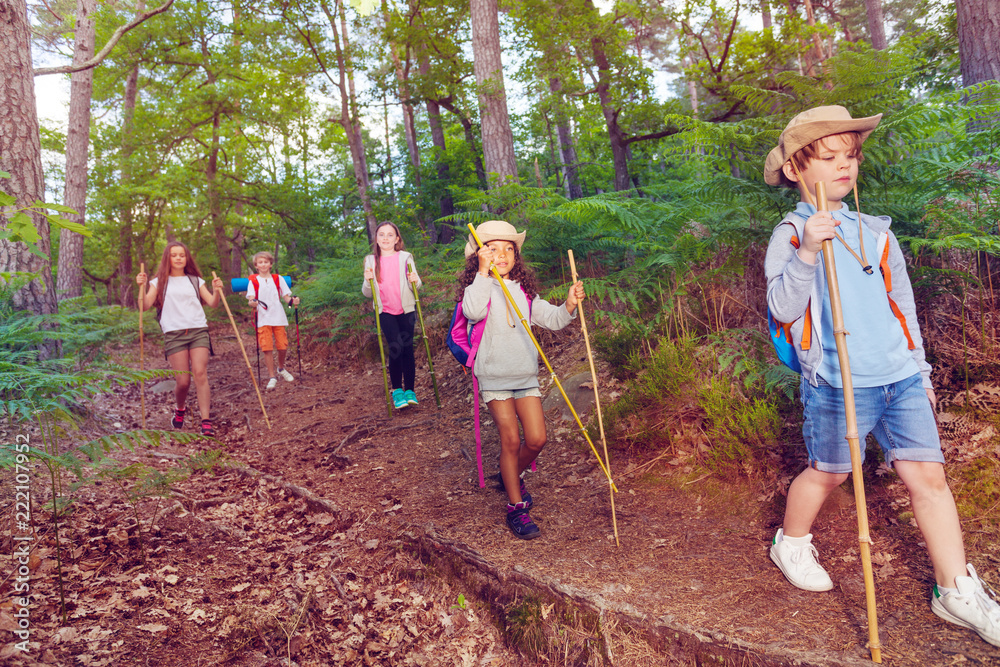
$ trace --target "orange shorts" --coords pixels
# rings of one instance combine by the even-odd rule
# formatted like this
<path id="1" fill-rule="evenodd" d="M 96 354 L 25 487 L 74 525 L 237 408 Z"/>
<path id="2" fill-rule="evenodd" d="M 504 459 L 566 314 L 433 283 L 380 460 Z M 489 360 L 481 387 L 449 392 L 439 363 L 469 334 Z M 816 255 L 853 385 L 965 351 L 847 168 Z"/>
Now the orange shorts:
<path id="1" fill-rule="evenodd" d="M 287 350 L 288 346 L 288 342 L 285 327 L 281 326 L 275 326 L 265 325 L 257 328 L 257 337 L 259 348 L 263 351 L 270 351 L 276 347 L 277 350 Z M 272 341 L 272 332 L 273 334 L 273 344 Z"/>

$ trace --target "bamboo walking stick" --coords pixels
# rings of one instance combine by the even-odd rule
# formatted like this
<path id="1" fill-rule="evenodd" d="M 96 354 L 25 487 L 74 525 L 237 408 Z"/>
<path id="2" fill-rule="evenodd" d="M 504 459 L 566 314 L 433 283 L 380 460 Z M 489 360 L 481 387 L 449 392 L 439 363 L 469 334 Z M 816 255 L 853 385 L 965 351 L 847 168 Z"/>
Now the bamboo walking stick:
<path id="1" fill-rule="evenodd" d="M 597 375 L 582 303 L 578 303 L 580 320 L 585 342 L 591 374 L 601 440 L 603 448 L 605 465 L 610 474 L 610 460 L 608 452 L 599 395 Z M 616 516 L 614 493 L 610 486 L 609 478 L 609 490 L 614 534 L 616 545 L 620 547 Z M 572 284 L 576 283 L 578 279 L 573 250 L 568 249 L 568 258 L 571 270 Z"/>
<path id="2" fill-rule="evenodd" d="M 429 372 L 431 376 L 434 390 L 437 407 L 440 409 L 442 407 L 435 373 L 433 366 L 432 359 L 422 313 L 421 303 L 419 295 L 418 289 L 415 283 L 411 283 L 416 302 L 416 306 L 421 328 L 421 334 L 423 339 L 428 361 Z"/>
<path id="3" fill-rule="evenodd" d="M 516 316 L 524 327 L 561 394 L 566 404 L 569 408 L 595 456 L 602 471 L 606 476 L 613 491 L 617 492 L 618 488 L 614 484 L 610 474 L 578 415 L 541 347 L 531 330 L 530 325 L 526 320 L 515 303 L 513 298 L 496 268 L 491 266 L 491 270 L 494 276 L 498 281 L 503 291 L 508 304 L 513 308 Z M 470 223 L 468 227 L 479 248 L 483 246 L 475 230 L 474 226 Z"/>
<path id="4" fill-rule="evenodd" d="M 881 651 L 870 548 L 871 543 L 861 461 L 861 456 L 854 397 L 853 384 L 846 341 L 846 336 L 832 241 L 828 239 L 822 242 L 822 250 L 831 306 L 834 331 L 842 380 L 844 405 L 847 430 L 846 438 L 849 444 L 856 506 L 860 548 L 866 596 L 870 652 L 874 663 L 881 663 Z M 816 182 L 816 210 L 828 211 L 825 183 Z"/>
<path id="5" fill-rule="evenodd" d="M 271 425 L 269 421 L 259 388 L 257 381 L 254 375 L 252 366 L 250 362 L 240 334 L 232 313 L 224 294 L 222 294 L 221 299 L 233 328 L 238 343 L 247 365 L 250 377 L 255 389 L 265 421 L 269 430 L 271 430 Z M 212 271 L 213 281 L 217 278 L 216 272 Z"/>
<path id="6" fill-rule="evenodd" d="M 143 321 L 145 290 L 145 282 L 139 286 L 139 329 L 140 351 L 140 371 L 144 371 L 144 330 Z M 141 422 L 143 430 L 147 429 L 144 385 L 144 381 L 140 381 L 141 415 Z M 144 262 L 140 264 L 140 273 L 145 274 L 145 267 Z"/>
<path id="7" fill-rule="evenodd" d="M 294 311 L 296 326 L 296 343 L 298 360 L 299 374 L 302 377 L 301 345 L 300 341 L 299 328 L 299 320 L 298 305 L 294 306 Z"/>
<path id="8" fill-rule="evenodd" d="M 369 280 L 371 286 L 373 302 L 377 331 L 383 374 L 385 392 L 388 416 L 392 418 L 392 403 L 390 395 L 386 361 L 377 302 L 377 289 L 375 284 L 374 277 Z"/>

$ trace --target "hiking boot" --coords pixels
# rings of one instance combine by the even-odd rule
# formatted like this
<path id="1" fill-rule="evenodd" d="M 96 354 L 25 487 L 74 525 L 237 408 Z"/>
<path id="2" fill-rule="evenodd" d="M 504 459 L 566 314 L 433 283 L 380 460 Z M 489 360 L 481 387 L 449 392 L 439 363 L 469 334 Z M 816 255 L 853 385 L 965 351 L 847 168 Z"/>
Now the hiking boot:
<path id="1" fill-rule="evenodd" d="M 811 541 L 804 546 L 793 546 L 784 538 L 783 529 L 778 529 L 770 549 L 770 558 L 793 585 L 803 590 L 818 592 L 832 589 L 833 583 L 828 574 L 817 561 L 818 552 L 811 543 L 812 534 L 805 536 Z"/>
<path id="2" fill-rule="evenodd" d="M 529 540 L 540 536 L 540 532 L 538 528 L 531 519 L 529 515 L 529 507 L 525 501 L 515 504 L 507 504 L 507 515 L 506 519 L 508 527 L 519 539 Z"/>
<path id="3" fill-rule="evenodd" d="M 404 390 L 404 396 L 406 400 L 409 405 L 418 405 L 418 401 L 414 391 L 412 390 Z"/>
<path id="4" fill-rule="evenodd" d="M 215 434 L 212 422 L 210 419 L 203 419 L 201 423 L 201 434 L 205 436 L 211 437 L 215 437 Z"/>
<path id="5" fill-rule="evenodd" d="M 278 369 L 277 374 L 287 382 L 292 382 L 295 378 L 285 369 Z"/>
<path id="6" fill-rule="evenodd" d="M 275 377 L 271 377 L 268 381 L 266 385 L 266 390 L 270 390 L 275 388 L 277 384 L 277 378 Z"/>
<path id="7" fill-rule="evenodd" d="M 173 418 L 171 422 L 172 426 L 176 429 L 180 429 L 183 427 L 184 419 L 186 411 L 186 406 L 185 408 L 175 409 Z"/>
<path id="8" fill-rule="evenodd" d="M 406 399 L 404 390 L 400 389 L 394 389 L 392 392 L 392 398 L 395 409 L 400 409 L 408 407 L 410 405 Z"/>
<path id="9" fill-rule="evenodd" d="M 995 646 L 1000 646 L 1000 607 L 995 599 L 996 595 L 991 589 L 988 594 L 971 563 L 966 566 L 970 576 L 960 576 L 955 579 L 957 591 L 941 595 L 936 584 L 934 588 L 931 603 L 931 610 L 942 619 L 960 626 L 974 630 L 985 641 Z"/>
<path id="10" fill-rule="evenodd" d="M 519 488 L 521 496 L 523 502 L 527 504 L 528 509 L 533 508 L 533 502 L 531 494 L 527 490 L 523 478 L 519 477 Z M 502 491 L 506 492 L 506 488 L 503 480 L 502 473 L 498 472 L 496 476 L 497 484 L 497 488 Z"/>

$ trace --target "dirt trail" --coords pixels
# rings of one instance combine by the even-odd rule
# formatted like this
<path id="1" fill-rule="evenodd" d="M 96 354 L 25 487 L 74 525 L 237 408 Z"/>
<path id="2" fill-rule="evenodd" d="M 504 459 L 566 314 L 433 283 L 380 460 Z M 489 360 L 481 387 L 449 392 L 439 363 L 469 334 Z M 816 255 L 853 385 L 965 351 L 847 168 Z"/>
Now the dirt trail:
<path id="1" fill-rule="evenodd" d="M 235 340 L 219 329 L 210 371 L 220 444 L 235 461 L 287 483 L 285 487 L 249 474 L 195 475 L 181 485 L 183 509 L 160 520 L 150 546 L 162 539 L 161 560 L 150 566 L 160 581 L 178 567 L 192 577 L 203 567 L 213 580 L 201 584 L 207 616 L 191 621 L 192 605 L 167 617 L 169 639 L 135 629 L 150 620 L 148 609 L 123 620 L 126 636 L 145 642 L 141 652 L 117 652 L 122 665 L 138 655 L 156 656 L 149 664 L 177 663 L 177 655 L 205 655 L 204 665 L 232 654 L 232 664 L 268 664 L 286 653 L 273 626 L 251 632 L 252 608 L 280 600 L 289 619 L 306 608 L 292 656 L 300 664 L 531 664 L 512 645 L 542 647 L 547 664 L 609 664 L 869 665 L 863 589 L 852 496 L 844 491 L 829 502 L 816 527 L 816 544 L 837 586 L 830 593 L 810 594 L 789 586 L 767 557 L 767 547 L 782 514 L 782 497 L 766 499 L 706 476 L 684 483 L 670 481 L 671 463 L 658 461 L 655 475 L 628 473 L 643 461 L 615 458 L 620 548 L 613 541 L 607 483 L 573 426 L 549 413 L 549 440 L 536 472 L 526 476 L 542 538 L 525 543 L 513 537 L 503 523 L 503 495 L 490 484 L 499 444 L 488 416 L 483 425 L 487 488 L 478 488 L 471 414 L 471 384 L 444 352 L 435 357 L 444 408 L 436 409 L 422 351 L 418 349 L 418 406 L 386 416 L 379 366 L 347 356 L 306 364 L 304 376 L 264 394 L 273 429 L 267 432 Z M 927 605 L 932 575 L 916 528 L 895 518 L 903 496 L 899 483 L 889 481 L 869 491 L 884 665 L 1000 664 L 1000 650 L 934 616 Z M 561 378 L 582 369 L 582 336 L 575 330 L 551 337 L 546 348 Z M 970 555 L 986 579 L 996 581 L 1000 550 L 995 546 Z M 151 426 L 166 427 L 170 400 L 148 396 Z M 334 511 L 319 512 L 289 490 L 288 484 L 327 501 Z M 163 451 L 182 456 L 208 447 L 197 444 Z M 122 396 L 121 411 L 138 402 L 135 392 Z M 169 546 L 180 535 L 188 542 L 180 551 Z M 54 645 L 49 647 L 60 664 L 69 664 Z M 194 509 L 212 497 L 226 501 Z M 472 604 L 461 610 L 460 593 Z"/>

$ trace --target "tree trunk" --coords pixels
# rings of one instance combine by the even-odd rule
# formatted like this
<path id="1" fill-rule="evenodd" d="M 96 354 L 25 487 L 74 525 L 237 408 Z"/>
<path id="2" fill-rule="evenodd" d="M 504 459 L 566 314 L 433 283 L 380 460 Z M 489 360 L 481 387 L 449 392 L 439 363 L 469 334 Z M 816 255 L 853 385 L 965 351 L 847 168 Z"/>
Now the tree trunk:
<path id="1" fill-rule="evenodd" d="M 510 181 L 517 181 L 517 169 L 507 107 L 500 47 L 497 0 L 470 0 L 474 69 L 478 90 L 481 124 L 481 131 L 486 171 L 492 188 Z"/>
<path id="2" fill-rule="evenodd" d="M 817 63 L 822 63 L 825 59 L 825 55 L 822 46 L 822 41 L 818 33 L 813 32 L 813 38 L 816 50 Z M 816 26 L 815 16 L 811 0 L 804 0 L 804 4 L 806 11 L 808 24 L 812 27 Z"/>
<path id="3" fill-rule="evenodd" d="M 615 173 L 615 191 L 624 191 L 630 188 L 627 153 L 623 132 L 618 122 L 619 110 L 614 107 L 611 97 L 610 84 L 610 65 L 606 55 L 604 38 L 596 36 L 591 39 L 591 44 L 594 60 L 598 68 L 598 80 L 596 89 L 607 128 Z"/>
<path id="4" fill-rule="evenodd" d="M 90 121 L 90 108 L 92 96 L 93 68 L 89 68 L 71 74 L 70 103 L 66 149 L 66 167 L 63 204 L 77 212 L 66 215 L 71 221 L 84 224 L 85 220 L 87 188 Z M 60 236 L 56 291 L 58 299 L 73 298 L 82 296 L 82 276 L 84 236 L 64 229 Z M 91 59 L 95 49 L 96 30 L 95 23 L 96 0 L 77 0 L 74 58 L 72 63 L 81 64 Z"/>
<path id="5" fill-rule="evenodd" d="M 133 272 L 133 252 L 134 210 L 131 201 L 126 201 L 119 209 L 122 221 L 120 232 L 119 265 L 118 274 L 120 282 L 118 303 L 128 309 L 136 305 L 135 283 L 131 279 Z M 138 88 L 138 66 L 130 71 L 125 83 L 123 106 L 121 166 L 120 170 L 123 189 L 127 192 L 132 175 L 130 159 L 134 149 L 134 119 Z M 156 266 L 149 266 L 149 272 L 155 271 Z M 140 246 L 139 251 L 141 259 L 143 249 Z M 138 11 L 143 9 L 141 2 Z"/>
<path id="6" fill-rule="evenodd" d="M 559 144 L 559 154 L 563 173 L 567 186 L 569 199 L 578 199 L 584 197 L 579 181 L 577 166 L 578 161 L 568 117 L 565 108 L 565 101 L 562 95 L 562 81 L 557 77 L 550 77 L 549 82 L 550 90 L 553 94 L 554 106 L 554 118 Z"/>
<path id="7" fill-rule="evenodd" d="M 337 84 L 341 98 L 341 116 L 337 121 L 345 129 L 355 174 L 355 179 L 365 216 L 369 241 L 374 240 L 377 223 L 373 210 L 369 194 L 370 184 L 364 146 L 358 113 L 353 72 L 353 64 L 349 56 L 350 48 L 345 11 L 342 0 L 336 0 L 337 17 L 331 12 L 325 0 L 322 5 L 332 31 L 339 72 L 339 80 Z M 338 17 L 340 26 L 338 31 Z"/>
<path id="8" fill-rule="evenodd" d="M 1000 81 L 1000 5 L 994 0 L 957 0 L 957 28 L 959 44 L 960 64 L 963 86 L 967 87 L 986 81 Z"/>
<path id="9" fill-rule="evenodd" d="M 414 183 L 417 188 L 421 187 L 420 157 L 415 128 L 414 110 L 411 100 L 409 76 L 409 70 L 410 60 L 408 55 L 406 68 L 404 67 L 398 52 L 398 46 L 390 42 L 388 47 L 393 63 L 399 88 L 399 99 L 403 116 L 404 133 L 414 176 Z M 390 21 L 387 5 L 384 1 L 382 6 L 383 16 L 387 27 Z"/>
<path id="10" fill-rule="evenodd" d="M 864 0 L 866 5 L 870 36 L 873 49 L 877 50 L 883 50 L 887 48 L 887 42 L 884 27 L 884 20 L 881 0 Z"/>
<path id="11" fill-rule="evenodd" d="M 15 208 L 24 208 L 45 197 L 41 157 L 40 138 L 32 70 L 30 31 L 25 0 L 0 0 L 0 127 L 0 170 L 10 173 L 11 179 L 0 179 L 0 189 L 15 196 Z M 58 311 L 50 262 L 31 253 L 24 244 L 0 240 L 0 271 L 37 273 L 38 277 L 13 295 L 13 305 L 19 309 L 26 309 L 35 314 L 53 314 Z M 36 245 L 48 257 L 50 250 L 49 221 L 42 215 L 31 213 L 32 220 L 41 238 Z M 0 214 L 0 225 L 6 228 L 8 219 Z"/>
<path id="12" fill-rule="evenodd" d="M 226 229 L 226 217 L 223 211 L 218 182 L 218 160 L 221 149 L 220 129 L 221 125 L 221 110 L 217 108 L 214 112 L 212 126 L 212 139 L 205 168 L 207 186 L 206 191 L 209 207 L 209 213 L 218 259 L 219 271 L 224 283 L 228 283 L 231 278 L 235 277 L 231 271 L 231 264 L 228 260 L 231 252 L 231 246 Z"/>

